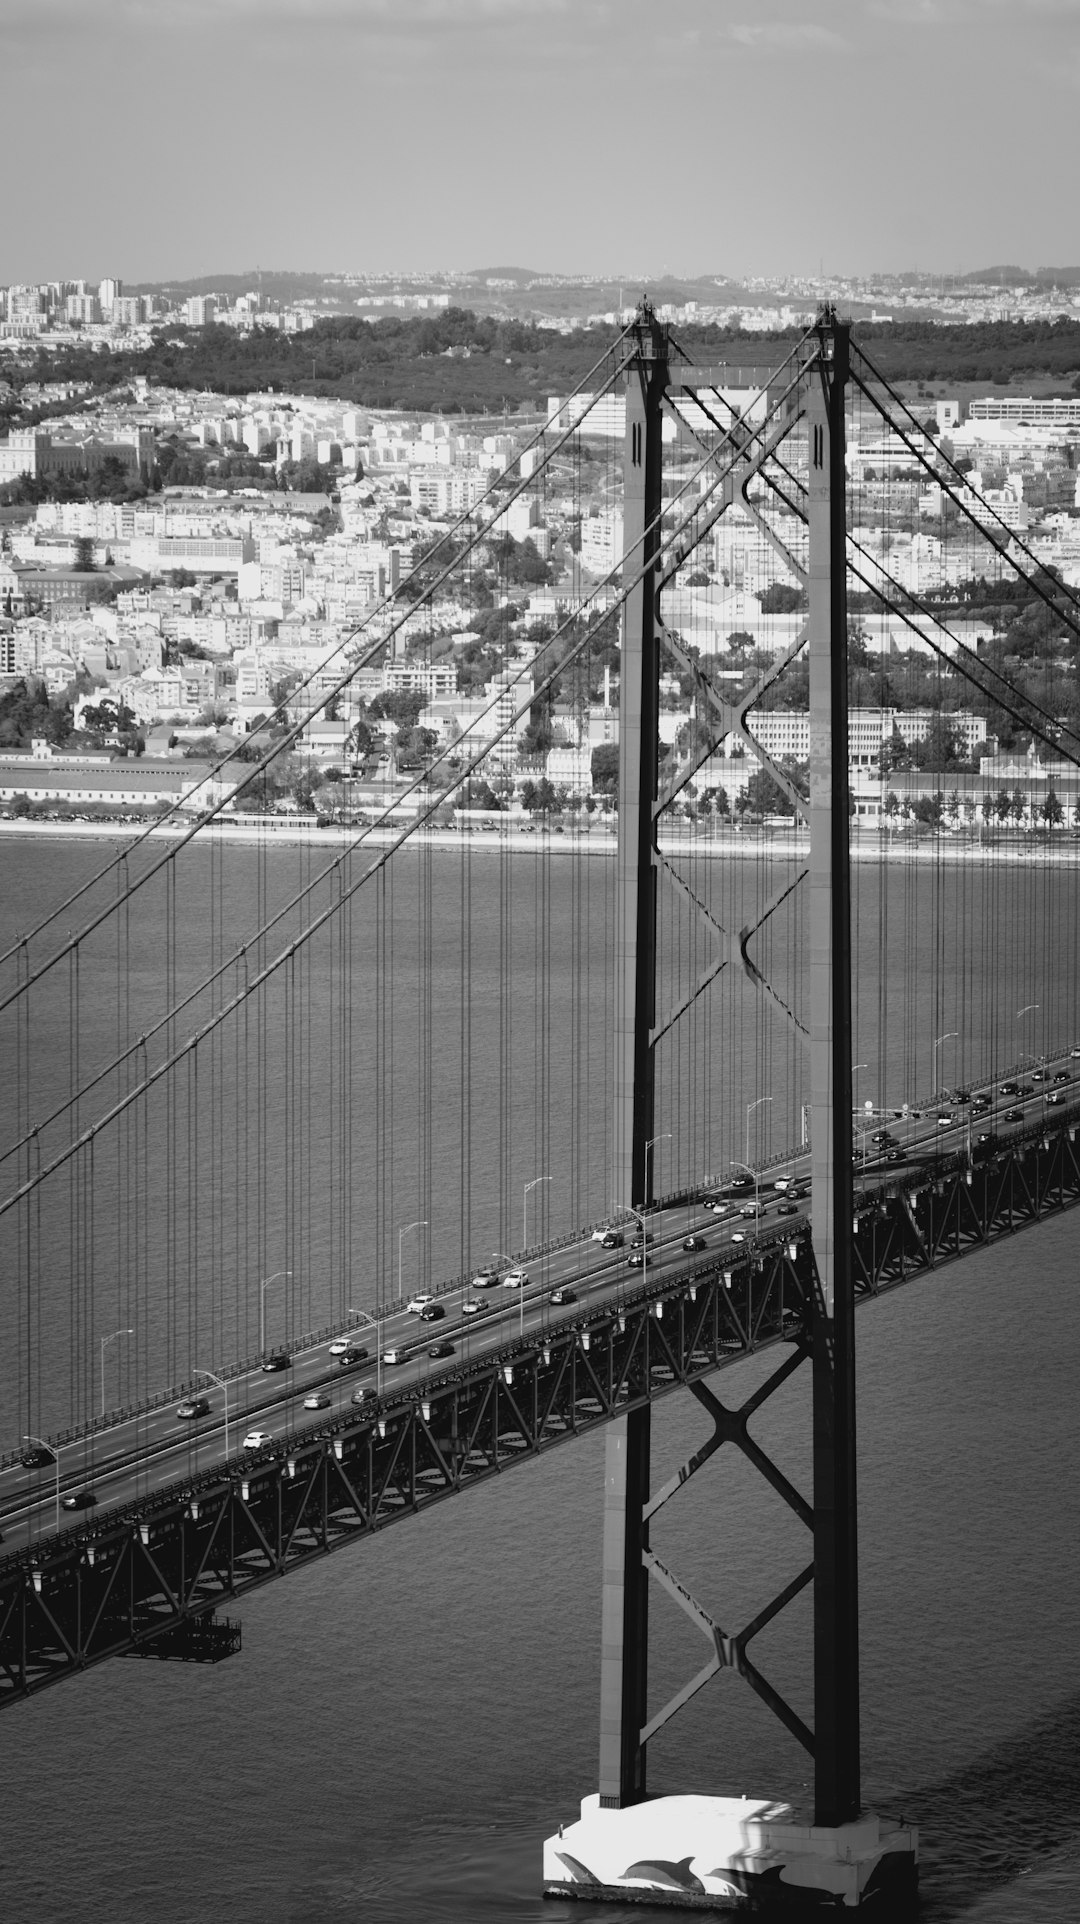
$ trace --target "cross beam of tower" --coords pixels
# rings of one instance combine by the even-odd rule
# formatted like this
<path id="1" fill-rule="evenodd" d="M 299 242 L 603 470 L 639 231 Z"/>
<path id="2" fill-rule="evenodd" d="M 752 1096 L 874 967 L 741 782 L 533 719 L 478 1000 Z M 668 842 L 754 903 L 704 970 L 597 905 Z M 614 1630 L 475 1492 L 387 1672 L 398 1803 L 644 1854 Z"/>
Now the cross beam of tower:
<path id="1" fill-rule="evenodd" d="M 850 889 L 848 818 L 845 401 L 849 369 L 849 330 L 826 309 L 786 384 L 755 369 L 785 432 L 798 425 L 805 436 L 810 737 L 809 776 L 809 1049 L 814 1277 L 798 1349 L 741 1410 L 729 1411 L 709 1397 L 716 1435 L 656 1496 L 650 1494 L 650 1405 L 620 1416 L 608 1429 L 605 1461 L 599 1791 L 582 1851 L 603 1850 L 621 1811 L 644 1804 L 650 1825 L 663 1823 L 658 1809 L 684 1801 L 647 1796 L 646 1755 L 648 1739 L 723 1667 L 735 1668 L 814 1758 L 814 1834 L 841 1859 L 864 1848 L 869 1859 L 896 1858 L 900 1878 L 914 1879 L 914 1833 L 894 1831 L 883 1845 L 877 1818 L 861 1811 L 855 1438 Z M 673 394 L 724 385 L 724 369 L 675 365 L 668 335 L 647 306 L 638 314 L 638 352 L 628 377 L 624 461 L 624 567 L 639 580 L 625 601 L 620 690 L 620 752 L 613 1202 L 637 1213 L 650 1207 L 647 1147 L 654 1133 L 658 840 L 659 619 L 662 421 Z M 650 1549 L 651 1515 L 725 1442 L 733 1442 L 804 1522 L 812 1536 L 812 1559 L 740 1634 L 723 1633 Z M 810 1584 L 813 1598 L 813 1729 L 809 1728 L 746 1655 L 749 1640 Z M 746 1433 L 749 1416 L 806 1361 L 812 1397 L 812 1499 L 800 1496 Z M 649 1590 L 656 1580 L 714 1644 L 712 1658 L 663 1710 L 649 1716 Z M 739 421 L 727 435 L 726 457 L 745 461 L 750 431 Z M 592 1895 L 616 1895 L 623 1882 L 610 1883 L 594 1864 Z M 557 1872 L 546 1888 L 564 1890 L 567 1875 Z M 582 1864 L 575 1844 L 560 1861 Z"/>

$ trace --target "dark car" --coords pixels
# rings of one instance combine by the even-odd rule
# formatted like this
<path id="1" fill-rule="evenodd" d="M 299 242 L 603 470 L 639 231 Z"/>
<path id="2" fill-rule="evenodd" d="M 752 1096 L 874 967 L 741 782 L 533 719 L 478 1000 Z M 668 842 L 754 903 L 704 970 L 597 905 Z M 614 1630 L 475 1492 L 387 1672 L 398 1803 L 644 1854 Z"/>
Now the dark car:
<path id="1" fill-rule="evenodd" d="M 644 1246 L 651 1246 L 654 1240 L 654 1236 L 651 1232 L 645 1233 L 639 1229 L 632 1235 L 630 1247 L 633 1249 L 639 1249 Z"/>
<path id="2" fill-rule="evenodd" d="M 78 1511 L 96 1506 L 97 1500 L 95 1492 L 90 1487 L 64 1495 L 61 1501 L 64 1509 L 70 1511 Z"/>
<path id="3" fill-rule="evenodd" d="M 969 1090 L 965 1088 L 956 1088 L 951 1093 L 950 1100 L 956 1104 L 965 1105 L 971 1101 L 971 1095 Z"/>
<path id="4" fill-rule="evenodd" d="M 786 1216 L 794 1215 L 799 1213 L 799 1208 L 797 1203 L 789 1200 L 784 1200 L 777 1207 L 777 1215 Z"/>
<path id="5" fill-rule="evenodd" d="M 354 1405 L 360 1405 L 376 1399 L 376 1389 L 371 1385 L 364 1385 L 354 1391 L 351 1400 Z"/>
<path id="6" fill-rule="evenodd" d="M 705 1250 L 707 1246 L 706 1239 L 701 1235 L 691 1234 L 684 1239 L 682 1245 L 684 1250 L 694 1252 Z"/>
<path id="7" fill-rule="evenodd" d="M 437 1360 L 454 1355 L 455 1351 L 454 1345 L 447 1341 L 440 1341 L 430 1346 L 427 1353 L 429 1358 Z"/>
<path id="8" fill-rule="evenodd" d="M 1021 1098 L 1029 1098 L 1035 1094 L 1035 1088 L 1033 1082 L 1027 1082 L 1020 1085 L 1018 1093 Z"/>
<path id="9" fill-rule="evenodd" d="M 1005 1096 L 1017 1096 L 1020 1092 L 1020 1084 L 1014 1080 L 1008 1080 L 1003 1082 L 999 1086 L 999 1093 Z"/>
<path id="10" fill-rule="evenodd" d="M 1069 1071 L 1062 1069 L 1055 1072 L 1053 1076 L 1053 1082 L 1057 1085 L 1069 1083 L 1071 1079 Z"/>
<path id="11" fill-rule="evenodd" d="M 1041 1068 L 1033 1071 L 1031 1077 L 1033 1083 L 1039 1083 L 1050 1080 L 1050 1072 Z"/>
<path id="12" fill-rule="evenodd" d="M 210 1411 L 210 1405 L 208 1400 L 204 1395 L 186 1398 L 177 1406 L 176 1413 L 177 1419 L 190 1420 L 207 1415 Z"/>
<path id="13" fill-rule="evenodd" d="M 972 1098 L 972 1108 L 973 1114 L 983 1114 L 990 1110 L 992 1106 L 992 1100 L 988 1095 L 981 1093 Z"/>
<path id="14" fill-rule="evenodd" d="M 732 1176 L 728 1185 L 729 1189 L 734 1190 L 742 1190 L 753 1187 L 753 1177 L 747 1174 Z"/>
<path id="15" fill-rule="evenodd" d="M 340 1367 L 350 1367 L 355 1366 L 369 1359 L 369 1350 L 362 1346 L 351 1346 L 337 1356 L 337 1362 Z"/>
<path id="16" fill-rule="evenodd" d="M 1006 1110 L 1003 1119 L 1007 1122 L 1022 1122 L 1024 1119 L 1024 1113 L 1022 1109 L 1014 1107 Z"/>
<path id="17" fill-rule="evenodd" d="M 420 1320 L 431 1323 L 445 1318 L 445 1307 L 438 1303 L 429 1303 L 419 1313 Z"/>
<path id="18" fill-rule="evenodd" d="M 557 1306 L 573 1304 L 577 1299 L 575 1291 L 567 1285 L 557 1287 L 551 1291 L 549 1298 L 550 1303 Z"/>
<path id="19" fill-rule="evenodd" d="M 43 1446 L 35 1446 L 20 1456 L 21 1465 L 26 1468 L 34 1469 L 53 1465 L 56 1460 L 52 1452 Z"/>
<path id="20" fill-rule="evenodd" d="M 600 1246 L 605 1249 L 621 1247 L 624 1242 L 624 1237 L 621 1231 L 609 1230 L 604 1235 L 601 1240 Z"/>
<path id="21" fill-rule="evenodd" d="M 627 1258 L 628 1266 L 639 1267 L 645 1266 L 646 1254 L 645 1250 L 639 1247 L 631 1250 Z"/>
<path id="22" fill-rule="evenodd" d="M 1066 1103 L 1068 1099 L 1063 1090 L 1051 1090 L 1047 1095 L 1046 1100 L 1048 1106 L 1058 1106 Z"/>
<path id="23" fill-rule="evenodd" d="M 269 1357 L 263 1361 L 261 1368 L 264 1373 L 275 1373 L 287 1370 L 290 1366 L 292 1360 L 288 1354 L 283 1353 Z"/>

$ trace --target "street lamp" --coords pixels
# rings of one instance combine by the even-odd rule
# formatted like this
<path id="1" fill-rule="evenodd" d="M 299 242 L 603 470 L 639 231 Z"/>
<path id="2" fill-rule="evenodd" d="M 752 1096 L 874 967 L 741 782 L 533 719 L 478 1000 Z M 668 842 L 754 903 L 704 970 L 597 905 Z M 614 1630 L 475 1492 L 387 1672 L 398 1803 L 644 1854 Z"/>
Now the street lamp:
<path id="1" fill-rule="evenodd" d="M 55 1468 L 55 1505 L 56 1527 L 58 1531 L 60 1527 L 60 1451 L 58 1447 L 51 1445 L 39 1437 L 27 1434 L 23 1436 L 23 1441 L 34 1445 L 46 1451 L 52 1458 Z"/>
<path id="2" fill-rule="evenodd" d="M 402 1285 L 402 1244 L 404 1235 L 420 1227 L 428 1226 L 427 1219 L 417 1219 L 399 1230 L 398 1279 L 399 1302 L 403 1294 Z"/>
<path id="3" fill-rule="evenodd" d="M 753 1112 L 763 1104 L 771 1103 L 773 1099 L 770 1095 L 765 1095 L 746 1105 L 746 1162 L 743 1166 L 750 1169 L 750 1119 Z"/>
<path id="4" fill-rule="evenodd" d="M 259 1346 L 260 1356 L 265 1352 L 265 1289 L 275 1281 L 284 1276 L 291 1278 L 292 1274 L 291 1270 L 285 1269 L 260 1282 L 259 1311 Z"/>
<path id="5" fill-rule="evenodd" d="M 949 1040 L 958 1039 L 958 1032 L 945 1032 L 934 1040 L 932 1051 L 932 1093 L 936 1095 L 938 1091 L 936 1056 L 938 1048 Z"/>
<path id="6" fill-rule="evenodd" d="M 645 1218 L 643 1214 L 628 1204 L 614 1204 L 613 1213 L 621 1208 L 622 1212 L 632 1216 L 640 1228 L 642 1240 L 642 1280 L 643 1286 L 647 1279 L 648 1245 L 648 1238 Z"/>
<path id="7" fill-rule="evenodd" d="M 760 1213 L 759 1196 L 759 1178 L 757 1170 L 746 1163 L 742 1163 L 732 1160 L 729 1167 L 740 1169 L 752 1177 L 754 1185 L 755 1211 L 755 1235 L 759 1228 Z"/>
<path id="8" fill-rule="evenodd" d="M 654 1144 L 662 1140 L 672 1140 L 672 1131 L 667 1131 L 657 1135 L 647 1141 L 645 1145 L 644 1192 L 644 1198 L 646 1205 L 652 1201 L 649 1183 L 649 1156 Z"/>
<path id="9" fill-rule="evenodd" d="M 523 1235 L 522 1248 L 523 1254 L 528 1249 L 527 1234 L 527 1201 L 530 1191 L 539 1184 L 551 1182 L 553 1178 L 547 1175 L 542 1175 L 526 1183 L 523 1192 Z"/>
<path id="10" fill-rule="evenodd" d="M 222 1390 L 224 1401 L 224 1438 L 225 1456 L 227 1460 L 229 1453 L 229 1429 L 228 1390 L 227 1385 L 221 1377 L 204 1368 L 196 1368 L 193 1373 L 197 1376 L 207 1377 L 210 1381 Z"/>
<path id="11" fill-rule="evenodd" d="M 101 1418 L 105 1417 L 105 1350 L 108 1345 L 123 1336 L 127 1336 L 135 1333 L 131 1328 L 114 1331 L 100 1339 L 100 1378 L 101 1400 Z"/>

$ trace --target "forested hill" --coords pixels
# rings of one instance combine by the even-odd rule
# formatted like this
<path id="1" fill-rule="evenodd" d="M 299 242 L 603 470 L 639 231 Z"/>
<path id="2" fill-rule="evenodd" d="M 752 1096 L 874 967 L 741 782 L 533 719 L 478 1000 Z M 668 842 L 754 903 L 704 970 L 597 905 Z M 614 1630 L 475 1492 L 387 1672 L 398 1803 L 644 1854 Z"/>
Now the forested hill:
<path id="1" fill-rule="evenodd" d="M 582 382 L 616 337 L 615 329 L 590 329 L 564 335 L 523 322 L 479 317 L 468 310 L 451 308 L 433 318 L 323 319 L 308 333 L 292 336 L 261 329 L 244 336 L 225 326 L 161 328 L 148 348 L 103 356 L 88 347 L 40 351 L 22 376 L 29 381 L 80 379 L 102 386 L 143 374 L 156 384 L 237 394 L 269 390 L 339 397 L 362 406 L 457 413 L 542 408 L 547 395 L 562 394 Z M 1076 385 L 1080 369 L 1080 322 L 1062 320 L 950 327 L 921 322 L 855 325 L 855 336 L 874 365 L 890 380 L 1021 385 L 1050 379 L 1064 391 Z M 764 335 L 727 328 L 677 328 L 677 341 L 694 359 L 759 364 L 781 358 L 795 331 Z"/>

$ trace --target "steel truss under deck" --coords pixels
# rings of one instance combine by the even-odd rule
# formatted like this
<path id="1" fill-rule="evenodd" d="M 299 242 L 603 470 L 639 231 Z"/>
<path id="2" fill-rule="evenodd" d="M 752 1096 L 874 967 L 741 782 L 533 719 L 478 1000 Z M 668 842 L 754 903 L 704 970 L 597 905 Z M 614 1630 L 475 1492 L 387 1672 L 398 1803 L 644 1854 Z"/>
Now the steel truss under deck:
<path id="1" fill-rule="evenodd" d="M 726 1267 L 723 1252 L 701 1253 L 653 1285 L 637 1285 L 621 1303 L 437 1376 L 406 1398 L 385 1396 L 374 1415 L 305 1428 L 226 1475 L 216 1470 L 62 1533 L 0 1563 L 0 1706 L 18 1701 L 113 1656 L 158 1654 L 208 1661 L 236 1647 L 236 1634 L 209 1619 L 225 1603 L 538 1455 L 686 1387 L 696 1393 L 714 1419 L 714 1438 L 650 1500 L 650 1516 L 724 1440 L 743 1449 L 806 1522 L 811 1506 L 756 1449 L 747 1425 L 767 1396 L 804 1362 L 816 1283 L 807 1225 L 798 1221 Z M 859 1197 L 851 1246 L 859 1301 L 870 1299 L 1080 1203 L 1080 1112 L 1066 1112 L 1051 1128 L 1027 1131 L 982 1164 L 956 1156 Z M 650 1552 L 646 1573 L 672 1594 L 715 1645 L 705 1669 L 645 1726 L 649 1736 L 722 1665 L 734 1666 L 804 1744 L 811 1735 L 751 1662 L 746 1650 L 754 1635 L 810 1580 L 804 1566 L 752 1622 L 735 1633 L 721 1631 Z M 791 1353 L 743 1409 L 728 1412 L 705 1386 L 705 1377 L 769 1345 L 791 1345 Z"/>

